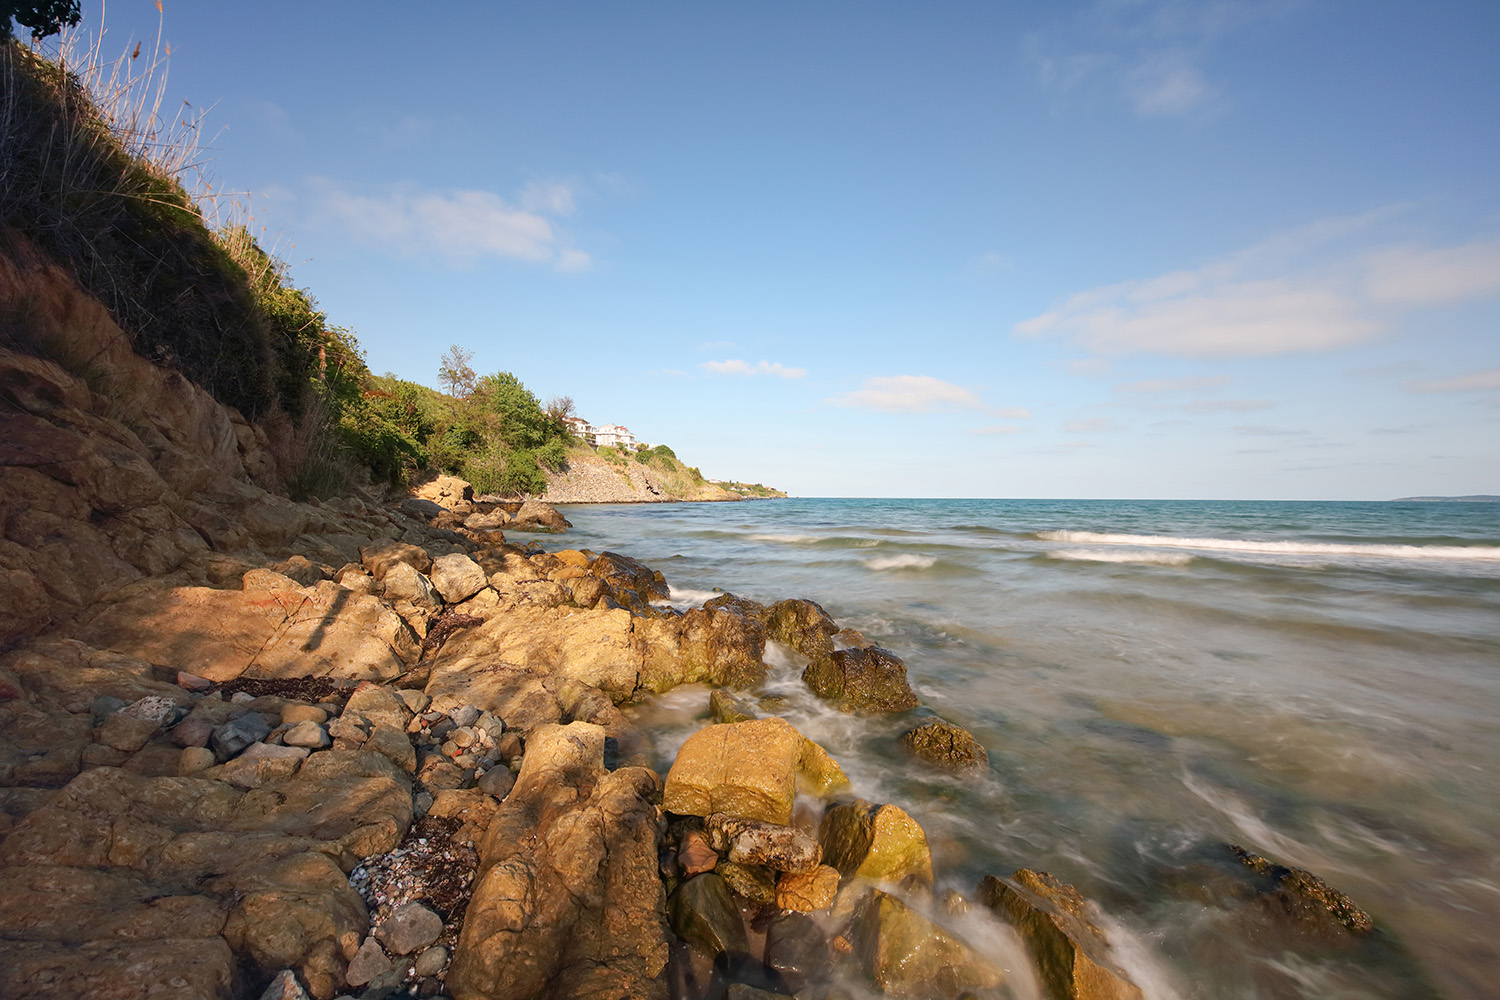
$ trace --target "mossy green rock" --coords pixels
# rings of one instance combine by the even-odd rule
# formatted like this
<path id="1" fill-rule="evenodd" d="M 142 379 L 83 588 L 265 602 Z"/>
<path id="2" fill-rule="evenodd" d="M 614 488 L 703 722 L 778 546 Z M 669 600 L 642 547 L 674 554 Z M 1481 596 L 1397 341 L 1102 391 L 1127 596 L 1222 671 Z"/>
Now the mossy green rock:
<path id="1" fill-rule="evenodd" d="M 874 890 L 856 908 L 851 927 L 852 952 L 861 969 L 886 994 L 918 1000 L 947 1000 L 969 990 L 989 990 L 1001 986 L 1005 973 L 955 937 L 890 894 Z"/>
<path id="2" fill-rule="evenodd" d="M 819 835 L 824 863 L 838 869 L 844 878 L 864 878 L 876 881 L 899 883 L 909 880 L 926 887 L 934 883 L 931 856 L 925 833 L 917 822 L 897 806 L 857 800 L 831 807 L 823 817 Z"/>
<path id="3" fill-rule="evenodd" d="M 980 900 L 1011 923 L 1023 939 L 1038 968 L 1043 989 L 1048 1000 L 1141 1000 L 1143 994 L 1111 960 L 1107 939 L 1090 918 L 1088 903 L 1075 888 L 1046 873 L 1021 868 L 1007 881 L 988 876 L 981 881 L 978 892 Z"/>
<path id="4" fill-rule="evenodd" d="M 728 689 L 718 688 L 711 692 L 709 704 L 710 715 L 716 723 L 735 723 L 747 721 L 762 717 L 751 700 Z"/>
<path id="5" fill-rule="evenodd" d="M 956 771 L 978 771 L 987 769 L 989 762 L 987 751 L 967 730 L 947 722 L 934 719 L 923 723 L 903 734 L 900 741 L 907 750 L 926 761 L 946 769 Z"/>
<path id="6" fill-rule="evenodd" d="M 728 861 L 720 863 L 713 872 L 722 879 L 733 894 L 755 903 L 762 904 L 774 902 L 776 897 L 775 873 L 772 869 L 759 865 L 749 865 Z"/>
<path id="7" fill-rule="evenodd" d="M 671 926 L 676 935 L 710 958 L 726 952 L 745 953 L 748 948 L 747 938 L 739 910 L 724 879 L 712 872 L 698 875 L 682 883 L 668 899 L 667 910 Z"/>
<path id="8" fill-rule="evenodd" d="M 839 631 L 837 626 L 820 605 L 806 599 L 788 599 L 776 603 L 764 613 L 764 621 L 767 636 L 790 646 L 814 660 L 819 659 L 835 651 L 831 637 Z"/>
<path id="9" fill-rule="evenodd" d="M 882 713 L 903 711 L 916 707 L 919 703 L 907 681 L 905 664 L 898 656 L 878 647 L 838 650 L 814 660 L 804 671 L 802 679 L 818 696 L 835 704 L 840 711 L 851 713 Z"/>

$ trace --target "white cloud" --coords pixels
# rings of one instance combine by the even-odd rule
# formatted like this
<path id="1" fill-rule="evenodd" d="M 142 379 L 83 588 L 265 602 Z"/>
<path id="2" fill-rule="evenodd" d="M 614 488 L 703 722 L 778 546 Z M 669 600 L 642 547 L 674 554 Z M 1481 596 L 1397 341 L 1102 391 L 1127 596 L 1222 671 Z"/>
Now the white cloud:
<path id="1" fill-rule="evenodd" d="M 860 389 L 828 400 L 836 405 L 866 408 L 887 412 L 912 413 L 930 412 L 942 409 L 984 409 L 984 404 L 972 391 L 930 376 L 917 375 L 868 378 Z"/>
<path id="2" fill-rule="evenodd" d="M 1160 379 L 1139 381 L 1117 385 L 1114 389 L 1118 392 L 1146 394 L 1160 394 L 1190 391 L 1202 391 L 1220 387 L 1229 383 L 1230 379 L 1226 376 L 1189 376 L 1173 379 Z"/>
<path id="3" fill-rule="evenodd" d="M 1126 75 L 1125 82 L 1133 109 L 1142 116 L 1165 116 L 1182 114 L 1206 105 L 1219 93 L 1186 52 L 1174 50 L 1143 56 Z"/>
<path id="4" fill-rule="evenodd" d="M 754 364 L 742 360 L 733 359 L 722 361 L 711 361 L 702 363 L 700 367 L 716 373 L 747 376 L 762 375 L 770 375 L 787 379 L 800 379 L 807 374 L 806 369 L 785 366 L 779 363 L 768 362 L 763 360 Z"/>
<path id="5" fill-rule="evenodd" d="M 1443 379 L 1432 379 L 1407 383 L 1407 388 L 1414 392 L 1425 393 L 1472 392 L 1500 390 L 1500 367 Z"/>
<path id="6" fill-rule="evenodd" d="M 553 181 L 535 181 L 530 183 L 522 190 L 519 200 L 522 207 L 529 211 L 565 216 L 571 214 L 575 208 L 575 195 L 571 185 Z"/>
<path id="7" fill-rule="evenodd" d="M 331 217 L 356 240 L 392 249 L 409 256 L 437 256 L 457 265 L 471 265 L 485 258 L 515 259 L 551 265 L 558 270 L 575 272 L 589 269 L 593 261 L 588 253 L 570 246 L 568 239 L 539 208 L 514 205 L 493 192 L 473 189 L 429 190 L 410 185 L 393 186 L 373 194 L 352 191 L 331 180 L 321 179 L 312 182 L 314 200 L 320 211 Z M 551 192 L 551 209 L 564 203 L 561 193 Z"/>
<path id="8" fill-rule="evenodd" d="M 1256 357 L 1334 350 L 1376 338 L 1389 326 L 1395 306 L 1417 307 L 1441 305 L 1500 293 L 1500 242 L 1474 242 L 1453 246 L 1369 247 L 1376 238 L 1375 227 L 1392 213 L 1387 209 L 1362 215 L 1324 220 L 1283 233 L 1243 250 L 1208 261 L 1200 267 L 1100 287 L 1074 294 L 1043 314 L 1016 324 L 1014 330 L 1024 336 L 1060 335 L 1097 354 L 1142 353 L 1191 358 Z"/>

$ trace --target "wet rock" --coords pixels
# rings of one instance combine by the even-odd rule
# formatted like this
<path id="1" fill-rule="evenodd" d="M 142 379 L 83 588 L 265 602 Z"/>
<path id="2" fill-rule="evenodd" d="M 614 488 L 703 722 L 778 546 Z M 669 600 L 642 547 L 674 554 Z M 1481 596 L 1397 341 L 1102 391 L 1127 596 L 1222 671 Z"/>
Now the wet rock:
<path id="1" fill-rule="evenodd" d="M 765 866 L 741 864 L 731 861 L 725 861 L 718 864 L 713 870 L 724 882 L 734 895 L 757 904 L 768 904 L 775 901 L 777 885 L 775 871 Z"/>
<path id="2" fill-rule="evenodd" d="M 513 517 L 510 523 L 511 529 L 523 531 L 535 531 L 560 532 L 572 526 L 556 509 L 541 501 L 534 499 L 527 499 Z"/>
<path id="3" fill-rule="evenodd" d="M 933 881 L 931 857 L 925 834 L 919 824 L 897 806 L 887 804 L 877 805 L 861 799 L 831 807 L 823 816 L 819 837 L 826 863 L 836 868 L 845 878 L 861 878 L 885 882 L 900 883 L 909 879 L 920 885 L 930 886 Z"/>
<path id="4" fill-rule="evenodd" d="M 660 780 L 646 768 L 624 767 L 610 773 L 603 767 L 604 729 L 576 721 L 566 726 L 544 725 L 530 732 L 515 788 L 497 810 L 481 845 L 481 870 L 445 983 L 454 997 L 625 996 L 664 1000 L 668 940 L 663 918 L 663 888 L 658 872 L 657 806 Z"/>
<path id="5" fill-rule="evenodd" d="M 917 1000 L 948 1000 L 966 991 L 994 989 L 1004 981 L 1004 973 L 964 943 L 893 896 L 873 889 L 854 911 L 850 935 L 854 958 L 867 976 L 885 993 Z"/>
<path id="6" fill-rule="evenodd" d="M 684 834 L 678 852 L 678 863 L 685 877 L 689 877 L 714 870 L 719 864 L 720 856 L 713 848 L 708 838 L 702 831 L 690 830 Z"/>
<path id="7" fill-rule="evenodd" d="M 1020 869 L 1008 881 L 986 876 L 979 885 L 978 895 L 981 902 L 1006 918 L 1018 931 L 1032 956 L 1050 1000 L 1140 1000 L 1142 993 L 1110 958 L 1108 940 L 1094 921 L 1089 903 L 1073 887 L 1044 872 Z"/>
<path id="8" fill-rule="evenodd" d="M 780 872 L 807 872 L 817 868 L 821 859 L 821 849 L 816 839 L 792 827 L 716 813 L 706 819 L 705 826 L 711 846 L 731 861 L 739 864 L 765 866 Z"/>
<path id="9" fill-rule="evenodd" d="M 779 717 L 706 727 L 691 736 L 679 752 L 667 778 L 662 808 L 678 814 L 704 816 L 719 813 L 786 826 L 790 822 L 799 775 L 806 777 L 815 791 L 838 786 L 828 767 L 838 768 L 823 750 Z"/>
<path id="10" fill-rule="evenodd" d="M 785 911 L 810 912 L 826 909 L 832 905 L 840 885 L 840 871 L 828 865 L 821 865 L 808 872 L 784 874 L 777 882 L 775 888 L 775 901 L 777 906 Z"/>
<path id="11" fill-rule="evenodd" d="M 397 955 L 409 955 L 435 942 L 443 930 L 443 921 L 440 916 L 418 902 L 412 901 L 397 907 L 381 922 L 376 932 L 377 937 L 388 952 Z"/>
<path id="12" fill-rule="evenodd" d="M 208 743 L 220 760 L 227 760 L 239 754 L 252 744 L 260 741 L 269 736 L 273 728 L 269 721 L 260 713 L 251 711 L 214 728 Z"/>
<path id="13" fill-rule="evenodd" d="M 451 604 L 466 600 L 488 585 L 487 577 L 482 568 L 469 557 L 461 553 L 452 553 L 435 559 L 429 576 L 432 584 L 444 601 Z"/>
<path id="14" fill-rule="evenodd" d="M 784 643 L 815 660 L 831 654 L 835 648 L 831 638 L 839 629 L 821 606 L 810 600 L 790 599 L 777 602 L 766 611 L 763 618 L 768 637 Z"/>
<path id="15" fill-rule="evenodd" d="M 767 668 L 763 661 L 765 642 L 765 629 L 758 621 L 723 610 L 700 609 L 691 609 L 681 618 L 679 644 L 679 668 L 683 681 L 705 680 L 716 684 L 741 689 L 753 686 L 764 680 Z"/>
<path id="16" fill-rule="evenodd" d="M 958 771 L 984 770 L 988 768 L 989 761 L 987 751 L 968 731 L 958 726 L 939 720 L 929 720 L 904 733 L 900 741 L 906 749 L 921 758 L 946 769 Z"/>
<path id="17" fill-rule="evenodd" d="M 716 688 L 710 693 L 709 713 L 715 723 L 735 723 L 764 717 L 750 698 L 724 688 Z"/>
<path id="18" fill-rule="evenodd" d="M 792 989 L 800 992 L 812 984 L 823 982 L 831 977 L 832 965 L 827 939 L 822 929 L 816 921 L 801 913 L 786 913 L 774 919 L 766 929 L 764 960 L 766 965 L 775 970 Z"/>
<path id="19" fill-rule="evenodd" d="M 1329 885 L 1316 875 L 1303 869 L 1279 865 L 1238 845 L 1230 845 L 1229 850 L 1246 867 L 1264 877 L 1270 884 L 1262 890 L 1261 898 L 1267 901 L 1269 910 L 1278 911 L 1294 923 L 1316 931 L 1327 931 L 1330 924 L 1336 924 L 1356 935 L 1370 934 L 1374 929 L 1373 919 L 1346 895 Z"/>
<path id="20" fill-rule="evenodd" d="M 698 875 L 683 882 L 668 900 L 667 909 L 672 928 L 676 935 L 709 958 L 725 953 L 745 953 L 748 948 L 747 936 L 740 913 L 724 880 L 713 872 Z"/>
<path id="21" fill-rule="evenodd" d="M 878 647 L 836 650 L 827 656 L 813 661 L 803 672 L 802 679 L 819 697 L 834 703 L 840 711 L 881 713 L 905 711 L 920 704 L 907 682 L 905 663 L 893 654 Z"/>
<path id="22" fill-rule="evenodd" d="M 259 1000 L 312 1000 L 298 981 L 294 972 L 290 969 L 284 969 L 276 975 L 261 994 Z"/>

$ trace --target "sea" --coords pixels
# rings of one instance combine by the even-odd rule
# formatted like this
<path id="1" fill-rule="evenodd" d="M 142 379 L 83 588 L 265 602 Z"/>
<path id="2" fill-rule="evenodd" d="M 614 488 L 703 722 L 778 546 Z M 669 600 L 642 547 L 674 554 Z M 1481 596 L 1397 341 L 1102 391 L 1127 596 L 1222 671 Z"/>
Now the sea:
<path id="1" fill-rule="evenodd" d="M 1116 960 L 1151 998 L 1496 998 L 1500 986 L 1500 503 L 810 498 L 729 503 L 567 506 L 567 546 L 622 552 L 664 572 L 680 609 L 727 592 L 765 602 L 800 596 L 902 658 L 924 709 L 894 717 L 840 715 L 801 686 L 798 653 L 772 645 L 772 672 L 757 694 L 778 696 L 776 711 L 830 750 L 864 799 L 899 804 L 926 828 L 940 887 L 971 895 L 983 875 L 1005 876 L 1023 867 L 1052 873 L 1093 901 Z M 1299 921 L 1279 897 L 1246 887 L 1226 844 L 1314 874 L 1371 915 L 1376 930 L 1361 937 Z M 926 712 L 965 727 L 989 749 L 989 769 L 953 777 L 904 756 L 897 738 Z M 654 730 L 663 774 L 683 739 L 707 720 L 707 689 L 688 686 L 658 697 L 634 710 Z M 1014 935 L 991 919 L 944 912 L 942 922 L 1012 971 L 1006 990 L 1018 1000 L 1042 996 Z"/>

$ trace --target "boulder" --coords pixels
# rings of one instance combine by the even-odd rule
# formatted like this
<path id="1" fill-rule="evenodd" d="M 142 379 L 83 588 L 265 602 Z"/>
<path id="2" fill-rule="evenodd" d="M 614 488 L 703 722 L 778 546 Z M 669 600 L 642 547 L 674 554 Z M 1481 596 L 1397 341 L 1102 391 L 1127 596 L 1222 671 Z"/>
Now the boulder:
<path id="1" fill-rule="evenodd" d="M 893 654 L 878 647 L 836 650 L 827 656 L 813 661 L 804 671 L 802 679 L 819 697 L 835 703 L 840 711 L 852 713 L 879 713 L 904 711 L 916 707 L 919 702 L 906 680 L 906 664 Z"/>
<path id="2" fill-rule="evenodd" d="M 978 896 L 983 903 L 1007 919 L 1019 933 L 1036 964 L 1048 1000 L 1140 1000 L 1142 993 L 1110 958 L 1108 940 L 1093 920 L 1090 905 L 1073 887 L 1044 872 L 1020 869 L 1008 881 L 986 876 L 979 885 Z"/>
<path id="3" fill-rule="evenodd" d="M 509 525 L 513 530 L 524 531 L 559 532 L 573 526 L 556 509 L 538 499 L 527 499 L 513 517 Z"/>
<path id="4" fill-rule="evenodd" d="M 831 638 L 839 629 L 820 605 L 806 599 L 788 599 L 776 603 L 765 611 L 763 618 L 767 637 L 787 644 L 815 661 L 832 653 L 835 647 Z"/>
<path id="5" fill-rule="evenodd" d="M 443 930 L 444 924 L 443 918 L 419 902 L 411 901 L 394 908 L 379 925 L 375 935 L 388 952 L 398 955 L 408 955 L 425 948 L 437 940 Z"/>
<path id="6" fill-rule="evenodd" d="M 811 984 L 823 981 L 831 977 L 832 972 L 829 947 L 823 930 L 815 920 L 799 912 L 789 912 L 775 918 L 766 929 L 764 958 L 766 965 L 779 974 L 789 987 L 799 992 Z"/>
<path id="7" fill-rule="evenodd" d="M 679 644 L 679 668 L 682 682 L 705 680 L 718 685 L 741 689 L 751 687 L 765 679 L 767 668 L 762 659 L 765 647 L 765 629 L 758 621 L 724 610 L 707 610 L 699 608 L 690 610 L 682 617 Z"/>
<path id="8" fill-rule="evenodd" d="M 1269 911 L 1280 913 L 1292 923 L 1325 936 L 1339 936 L 1335 926 L 1356 935 L 1366 935 L 1374 930 L 1374 921 L 1345 894 L 1329 885 L 1317 875 L 1303 869 L 1280 865 L 1237 845 L 1229 845 L 1229 852 L 1247 868 L 1263 877 L 1264 883 L 1258 886 L 1258 897 Z"/>
<path id="9" fill-rule="evenodd" d="M 660 785 L 653 771 L 629 766 L 609 773 L 604 766 L 604 729 L 588 723 L 541 726 L 531 732 L 515 787 L 498 809 L 480 846 L 480 872 L 446 979 L 446 990 L 457 1000 L 590 996 L 626 996 L 665 1000 L 668 947 L 662 883 L 658 873 L 657 801 Z"/>
<path id="10" fill-rule="evenodd" d="M 764 717 L 756 704 L 749 698 L 724 688 L 716 688 L 710 693 L 709 714 L 715 723 L 735 723 Z"/>
<path id="11" fill-rule="evenodd" d="M 989 762 L 987 751 L 966 729 L 940 720 L 928 720 L 906 732 L 900 739 L 902 746 L 920 758 L 945 769 L 957 771 L 972 771 L 987 770 Z"/>
<path id="12" fill-rule="evenodd" d="M 678 814 L 704 816 L 718 813 L 785 826 L 790 823 L 799 776 L 816 776 L 827 787 L 827 765 L 833 763 L 826 753 L 781 718 L 773 718 L 710 726 L 695 733 L 684 743 L 667 777 L 662 808 Z"/>
<path id="13" fill-rule="evenodd" d="M 849 935 L 854 957 L 862 970 L 885 994 L 916 1000 L 948 1000 L 967 991 L 993 989 L 1004 983 L 1004 973 L 963 942 L 895 897 L 879 890 L 871 890 L 855 910 Z"/>
<path id="14" fill-rule="evenodd" d="M 902 883 L 908 880 L 925 887 L 934 883 L 931 856 L 925 834 L 919 824 L 897 806 L 857 799 L 831 807 L 823 816 L 819 836 L 825 862 L 838 869 L 845 878 L 861 878 L 890 883 Z"/>
<path id="15" fill-rule="evenodd" d="M 404 562 L 397 562 L 389 567 L 382 579 L 382 595 L 390 602 L 407 602 L 420 609 L 427 611 L 436 610 L 442 602 L 437 592 L 426 575 Z"/>
<path id="16" fill-rule="evenodd" d="M 482 568 L 465 554 L 451 553 L 434 559 L 430 577 L 431 582 L 444 602 L 451 604 L 467 600 L 489 584 Z"/>
<path id="17" fill-rule="evenodd" d="M 676 889 L 668 901 L 667 908 L 672 929 L 678 936 L 710 959 L 726 953 L 743 954 L 749 949 L 743 921 L 726 882 L 717 874 L 710 872 L 691 877 Z"/>
<path id="18" fill-rule="evenodd" d="M 431 567 L 432 559 L 423 549 L 405 542 L 383 539 L 360 548 L 359 553 L 363 565 L 377 581 L 383 581 L 386 574 L 395 564 L 403 563 L 422 573 L 426 573 Z"/>

